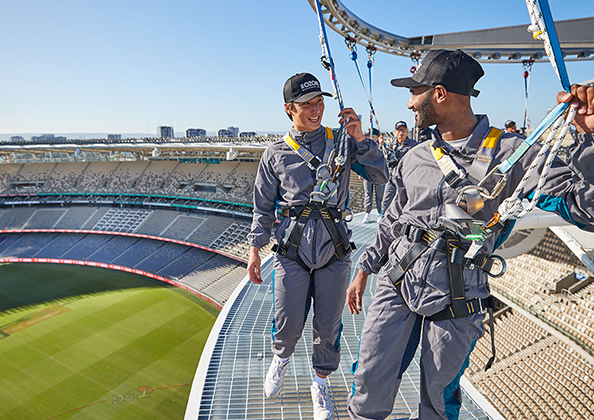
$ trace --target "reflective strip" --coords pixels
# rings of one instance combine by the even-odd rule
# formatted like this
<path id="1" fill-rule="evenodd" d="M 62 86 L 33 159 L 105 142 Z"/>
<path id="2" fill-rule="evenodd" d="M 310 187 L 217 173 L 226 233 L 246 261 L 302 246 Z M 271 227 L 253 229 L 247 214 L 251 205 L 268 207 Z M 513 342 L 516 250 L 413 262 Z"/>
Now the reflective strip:
<path id="1" fill-rule="evenodd" d="M 441 148 L 437 148 L 431 145 L 432 150 L 436 160 L 443 174 L 446 175 L 451 172 L 458 173 L 458 168 L 449 155 L 446 155 Z"/>
<path id="2" fill-rule="evenodd" d="M 482 147 L 484 148 L 493 149 L 497 143 L 498 140 L 503 133 L 503 131 L 494 127 L 493 126 L 485 139 L 485 140 Z"/>
<path id="3" fill-rule="evenodd" d="M 283 138 L 286 143 L 307 163 L 310 169 L 314 170 L 318 167 L 322 160 L 320 159 L 304 147 L 300 145 L 287 133 Z M 312 165 L 312 162 L 315 158 L 315 161 Z"/>
<path id="4" fill-rule="evenodd" d="M 503 134 L 503 131 L 492 126 L 484 140 L 481 148 L 477 152 L 476 158 L 475 158 L 468 173 L 471 182 L 480 182 L 486 175 L 488 173 L 489 167 L 493 158 L 495 146 Z"/>

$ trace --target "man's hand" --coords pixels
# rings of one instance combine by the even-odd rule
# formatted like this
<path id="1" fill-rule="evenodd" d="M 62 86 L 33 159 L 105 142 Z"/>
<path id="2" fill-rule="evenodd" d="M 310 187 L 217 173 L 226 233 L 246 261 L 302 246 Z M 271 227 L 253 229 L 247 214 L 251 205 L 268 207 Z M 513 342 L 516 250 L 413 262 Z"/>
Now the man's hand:
<path id="1" fill-rule="evenodd" d="M 347 131 L 347 133 L 353 137 L 357 142 L 361 142 L 366 138 L 362 131 L 361 122 L 358 116 L 352 108 L 344 108 L 338 115 L 340 118 L 339 123 L 342 124 L 344 123 L 344 127 Z"/>
<path id="2" fill-rule="evenodd" d="M 262 280 L 260 271 L 261 267 L 261 260 L 259 254 L 259 248 L 251 245 L 250 249 L 248 263 L 247 268 L 249 277 L 252 282 L 256 284 L 261 284 Z"/>
<path id="3" fill-rule="evenodd" d="M 368 274 L 361 270 L 359 270 L 355 278 L 352 282 L 348 288 L 346 292 L 346 298 L 348 307 L 351 314 L 359 314 L 362 309 L 362 297 L 366 287 L 367 282 Z"/>
<path id="4" fill-rule="evenodd" d="M 557 102 L 569 102 L 572 107 L 578 108 L 574 121 L 577 132 L 582 134 L 594 132 L 594 87 L 590 86 L 572 85 L 570 90 L 572 94 L 565 92 L 559 92 L 557 95 Z"/>

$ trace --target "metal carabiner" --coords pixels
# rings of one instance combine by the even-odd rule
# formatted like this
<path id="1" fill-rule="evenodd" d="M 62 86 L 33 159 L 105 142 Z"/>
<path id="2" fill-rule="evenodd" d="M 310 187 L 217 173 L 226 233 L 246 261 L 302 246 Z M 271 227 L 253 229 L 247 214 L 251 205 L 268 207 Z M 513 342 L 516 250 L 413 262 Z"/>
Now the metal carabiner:
<path id="1" fill-rule="evenodd" d="M 349 223 L 353 220 L 354 214 L 351 208 L 346 207 L 344 211 L 345 215 L 345 217 L 344 219 L 346 223 Z"/>
<path id="2" fill-rule="evenodd" d="M 504 275 L 506 271 L 507 267 L 506 260 L 502 257 L 497 255 L 493 255 L 490 257 L 500 261 L 502 266 L 501 271 L 498 273 L 494 274 L 487 270 L 487 274 L 491 277 L 496 278 L 498 278 Z"/>

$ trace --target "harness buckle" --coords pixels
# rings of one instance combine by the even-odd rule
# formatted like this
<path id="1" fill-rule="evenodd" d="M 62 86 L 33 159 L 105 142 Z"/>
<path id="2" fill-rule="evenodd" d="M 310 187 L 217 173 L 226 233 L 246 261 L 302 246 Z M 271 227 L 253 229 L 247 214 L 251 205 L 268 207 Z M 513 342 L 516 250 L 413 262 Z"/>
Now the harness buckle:
<path id="1" fill-rule="evenodd" d="M 349 223 L 353 220 L 354 214 L 351 208 L 346 207 L 344 211 L 345 215 L 344 219 L 345 221 L 345 222 Z"/>
<path id="2" fill-rule="evenodd" d="M 492 255 L 491 258 L 495 259 L 499 261 L 500 261 L 502 267 L 499 273 L 494 274 L 487 270 L 487 274 L 491 277 L 496 278 L 502 277 L 505 273 L 507 268 L 506 262 L 504 258 L 498 255 Z"/>

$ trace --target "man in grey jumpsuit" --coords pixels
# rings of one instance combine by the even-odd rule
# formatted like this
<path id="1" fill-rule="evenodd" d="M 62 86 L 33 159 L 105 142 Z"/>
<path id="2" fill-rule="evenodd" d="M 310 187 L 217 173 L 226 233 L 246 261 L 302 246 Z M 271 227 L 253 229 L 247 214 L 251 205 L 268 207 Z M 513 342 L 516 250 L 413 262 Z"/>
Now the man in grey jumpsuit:
<path id="1" fill-rule="evenodd" d="M 431 146 L 439 148 L 468 174 L 477 151 L 490 131 L 487 116 L 473 114 L 469 98 L 478 94 L 473 85 L 484 74 L 481 65 L 462 51 L 430 51 L 416 73 L 410 78 L 391 80 L 394 86 L 408 87 L 412 93 L 407 107 L 414 111 L 418 127 L 436 125 L 432 139 L 412 149 L 397 166 L 396 195 L 377 231 L 374 242 L 359 259 L 359 271 L 347 291 L 347 304 L 352 313 L 359 313 L 368 275 L 379 272 L 386 261 L 386 271 L 379 275 L 372 305 L 368 309 L 361 340 L 352 393 L 347 408 L 352 419 L 384 419 L 391 413 L 402 377 L 422 338 L 420 403 L 410 419 L 457 419 L 461 403 L 460 378 L 468 364 L 469 355 L 478 339 L 484 334 L 482 305 L 463 317 L 439 317 L 453 308 L 450 275 L 454 276 L 451 247 L 430 247 L 401 271 L 397 271 L 409 251 L 419 244 L 426 233 L 443 231 L 438 220 L 448 205 L 454 205 L 458 192 L 445 181 Z M 568 166 L 557 159 L 551 169 L 539 207 L 557 213 L 582 229 L 594 231 L 594 95 L 594 88 L 573 85 L 570 93 L 558 93 L 557 100 L 579 108 L 574 123 L 579 134 Z M 475 220 L 490 221 L 502 201 L 513 193 L 538 150 L 532 147 L 510 171 L 509 179 L 501 194 L 495 199 L 485 201 L 484 208 L 473 215 Z M 486 271 L 463 262 L 458 277 L 467 302 L 488 298 L 489 288 Z M 507 159 L 523 141 L 519 136 L 499 130 L 502 136 L 493 148 L 492 167 Z M 504 235 L 498 226 L 479 252 L 489 258 Z M 523 190 L 527 197 L 532 193 L 538 177 Z M 492 179 L 486 187 L 490 192 L 498 179 Z M 393 270 L 403 274 L 394 282 Z M 461 240 L 463 251 L 471 242 Z"/>
<path id="2" fill-rule="evenodd" d="M 419 143 L 408 137 L 408 128 L 405 121 L 398 121 L 395 125 L 394 133 L 395 139 L 383 143 L 383 150 L 390 172 L 390 180 L 385 186 L 383 199 L 381 207 L 385 211 L 390 205 L 396 193 L 396 187 L 395 183 L 392 179 L 396 172 L 396 168 L 399 162 L 402 158 L 410 149 Z"/>
<path id="3" fill-rule="evenodd" d="M 363 219 L 363 223 L 369 223 L 370 215 L 373 206 L 374 198 L 374 191 L 375 193 L 375 202 L 378 215 L 378 224 L 381 220 L 384 207 L 382 205 L 384 194 L 384 189 L 385 185 L 378 185 L 368 180 L 363 179 L 364 191 L 364 210 L 365 214 Z M 371 134 L 371 129 L 367 131 L 366 136 L 379 143 L 381 150 L 382 139 L 380 131 L 376 128 L 373 128 L 373 132 Z"/>
<path id="4" fill-rule="evenodd" d="M 325 385 L 326 377 L 338 368 L 340 355 L 341 314 L 345 303 L 345 292 L 348 285 L 351 265 L 349 240 L 350 234 L 345 219 L 351 168 L 360 175 L 377 183 L 386 183 L 388 174 L 387 165 L 377 144 L 363 135 L 359 118 L 352 108 L 345 108 L 339 115 L 341 124 L 348 134 L 346 169 L 340 174 L 336 193 L 323 204 L 332 217 L 332 222 L 311 216 L 301 225 L 302 231 L 298 237 L 297 254 L 293 260 L 285 255 L 294 242 L 287 241 L 290 231 L 311 203 L 311 194 L 318 181 L 316 173 L 298 152 L 307 152 L 306 157 L 316 156 L 323 162 L 329 150 L 328 140 L 338 141 L 338 133 L 321 125 L 324 108 L 324 96 L 332 96 L 322 91 L 318 80 L 312 74 L 300 73 L 288 79 L 284 88 L 285 111 L 294 124 L 285 138 L 269 146 L 264 153 L 260 162 L 254 188 L 254 204 L 252 228 L 248 238 L 250 249 L 248 272 L 251 282 L 261 284 L 259 249 L 269 242 L 278 207 L 282 215 L 275 234 L 279 247 L 275 256 L 273 279 L 274 317 L 272 323 L 272 350 L 274 356 L 265 380 L 265 395 L 271 399 L 280 395 L 288 362 L 302 333 L 310 306 L 313 299 L 313 346 L 312 363 L 316 373 L 311 389 L 315 419 L 331 419 L 334 414 L 332 404 L 327 394 Z M 340 234 L 345 253 L 342 258 L 336 259 L 337 248 L 326 223 L 331 223 Z"/>

